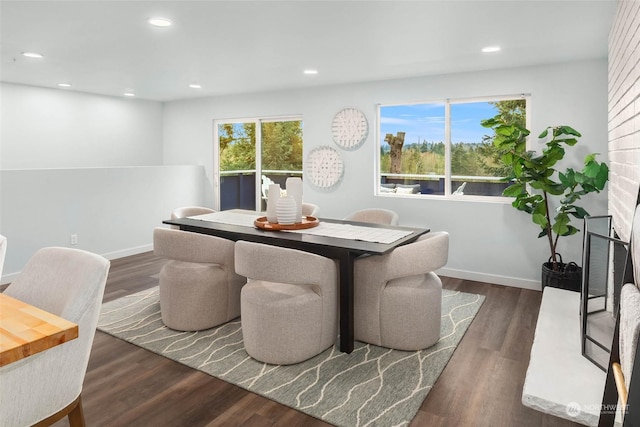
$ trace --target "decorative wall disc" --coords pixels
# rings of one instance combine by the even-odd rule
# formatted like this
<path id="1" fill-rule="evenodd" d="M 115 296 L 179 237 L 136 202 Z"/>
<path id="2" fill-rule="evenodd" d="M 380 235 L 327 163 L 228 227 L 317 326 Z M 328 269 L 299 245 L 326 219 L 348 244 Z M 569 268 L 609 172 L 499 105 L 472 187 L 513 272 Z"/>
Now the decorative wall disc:
<path id="1" fill-rule="evenodd" d="M 338 151 L 329 146 L 321 146 L 312 150 L 307 157 L 306 164 L 306 172 L 305 176 L 309 177 L 311 181 L 316 187 L 328 189 L 338 184 L 342 178 L 344 167 L 342 159 Z"/>
<path id="2" fill-rule="evenodd" d="M 368 134 L 368 124 L 365 114 L 354 108 L 347 108 L 338 112 L 335 116 L 332 123 L 332 134 L 334 142 L 339 146 L 345 149 L 357 149 L 365 140 Z"/>

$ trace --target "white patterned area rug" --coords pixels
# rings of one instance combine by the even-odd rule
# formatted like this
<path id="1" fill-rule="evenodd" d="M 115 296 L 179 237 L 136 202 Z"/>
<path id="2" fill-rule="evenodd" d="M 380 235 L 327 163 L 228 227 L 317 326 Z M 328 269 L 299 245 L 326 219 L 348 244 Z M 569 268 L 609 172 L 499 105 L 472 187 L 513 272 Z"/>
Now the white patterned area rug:
<path id="1" fill-rule="evenodd" d="M 337 426 L 403 426 L 409 424 L 444 368 L 482 304 L 484 297 L 479 295 L 443 290 L 442 321 L 441 338 L 437 344 L 426 350 L 413 352 L 399 351 L 356 342 L 352 354 L 341 353 L 335 346 L 300 364 L 284 366 L 263 364 L 249 357 L 244 350 L 240 318 L 213 329 L 196 332 L 179 332 L 166 328 L 161 321 L 157 287 L 103 304 L 98 326 L 99 330 L 263 396 Z"/>

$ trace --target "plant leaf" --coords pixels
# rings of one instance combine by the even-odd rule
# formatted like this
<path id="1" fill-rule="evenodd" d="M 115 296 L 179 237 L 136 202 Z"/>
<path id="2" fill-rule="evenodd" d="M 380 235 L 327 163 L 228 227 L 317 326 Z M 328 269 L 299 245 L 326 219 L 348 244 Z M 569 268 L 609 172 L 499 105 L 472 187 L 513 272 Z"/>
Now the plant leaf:
<path id="1" fill-rule="evenodd" d="M 599 165 L 596 161 L 592 161 L 587 163 L 583 170 L 584 175 L 591 178 L 595 178 L 598 174 L 600 171 L 600 163 Z"/>
<path id="2" fill-rule="evenodd" d="M 495 130 L 496 134 L 506 136 L 512 136 L 516 131 L 515 127 L 510 125 L 503 125 L 495 128 Z"/>
<path id="3" fill-rule="evenodd" d="M 574 138 L 565 138 L 567 139 L 562 139 L 563 142 L 570 146 L 573 146 L 577 144 L 578 140 Z"/>
<path id="4" fill-rule="evenodd" d="M 537 224 L 544 228 L 546 228 L 548 222 L 545 214 L 534 213 L 532 217 L 532 221 Z"/>
<path id="5" fill-rule="evenodd" d="M 497 118 L 498 116 L 492 118 L 483 120 L 480 122 L 482 126 L 487 128 L 491 128 L 500 123 Z"/>
<path id="6" fill-rule="evenodd" d="M 582 219 L 589 215 L 587 211 L 583 208 L 578 206 L 574 206 L 575 212 L 571 212 L 574 217 Z"/>
<path id="7" fill-rule="evenodd" d="M 609 170 L 607 165 L 605 163 L 601 163 L 600 169 L 594 181 L 595 186 L 600 190 L 602 190 L 608 179 L 608 174 Z"/>
<path id="8" fill-rule="evenodd" d="M 503 196 L 511 197 L 515 197 L 523 193 L 524 188 L 523 184 L 517 183 L 509 186 L 505 189 L 503 191 Z"/>
<path id="9" fill-rule="evenodd" d="M 571 127 L 566 125 L 561 125 L 563 126 L 559 126 L 559 129 L 562 134 L 566 134 L 573 135 L 577 137 L 581 137 L 582 135 L 576 130 Z"/>

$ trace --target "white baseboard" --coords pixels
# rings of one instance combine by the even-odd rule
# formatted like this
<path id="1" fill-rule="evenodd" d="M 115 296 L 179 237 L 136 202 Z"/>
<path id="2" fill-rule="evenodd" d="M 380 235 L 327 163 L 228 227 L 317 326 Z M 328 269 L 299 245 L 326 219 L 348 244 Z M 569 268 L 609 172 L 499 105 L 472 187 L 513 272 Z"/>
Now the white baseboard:
<path id="1" fill-rule="evenodd" d="M 0 279 L 0 285 L 4 285 L 12 282 L 19 274 L 20 273 L 11 273 L 13 274 L 9 274 L 3 275 Z"/>
<path id="2" fill-rule="evenodd" d="M 539 281 L 525 279 L 505 276 L 488 274 L 462 270 L 446 268 L 447 267 L 437 270 L 437 274 L 448 277 L 475 281 L 494 284 L 514 287 L 539 291 L 541 291 L 541 282 Z"/>
<path id="3" fill-rule="evenodd" d="M 143 245 L 138 247 L 125 249 L 124 250 L 116 251 L 104 254 L 101 255 L 110 260 L 121 258 L 142 253 L 146 252 L 153 251 L 153 247 L 152 243 L 147 245 Z"/>
<path id="4" fill-rule="evenodd" d="M 109 260 L 111 260 L 129 256 L 151 251 L 153 250 L 153 244 L 148 244 L 137 247 L 116 251 L 104 254 L 100 254 L 104 257 Z M 11 282 L 16 279 L 21 272 L 12 273 L 3 275 L 0 279 L 0 284 L 6 284 Z"/>

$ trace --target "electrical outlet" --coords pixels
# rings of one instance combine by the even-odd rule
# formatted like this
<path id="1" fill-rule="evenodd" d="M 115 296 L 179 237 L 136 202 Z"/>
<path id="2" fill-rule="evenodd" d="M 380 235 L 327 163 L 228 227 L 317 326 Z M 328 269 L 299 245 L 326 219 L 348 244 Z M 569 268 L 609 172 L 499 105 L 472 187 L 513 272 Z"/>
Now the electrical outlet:
<path id="1" fill-rule="evenodd" d="M 78 238 L 77 234 L 72 234 L 70 237 L 70 241 L 71 245 L 77 245 L 78 243 Z"/>

